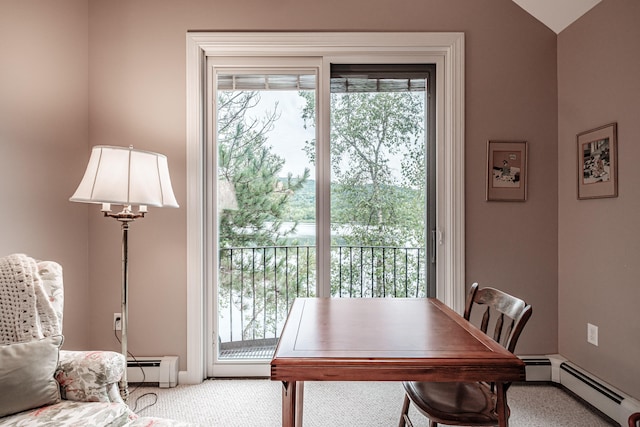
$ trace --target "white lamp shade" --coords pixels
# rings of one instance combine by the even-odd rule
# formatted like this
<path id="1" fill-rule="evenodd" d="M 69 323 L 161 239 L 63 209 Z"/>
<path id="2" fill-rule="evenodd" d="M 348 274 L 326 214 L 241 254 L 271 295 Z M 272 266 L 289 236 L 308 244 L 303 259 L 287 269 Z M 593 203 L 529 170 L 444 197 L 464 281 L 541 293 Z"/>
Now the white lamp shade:
<path id="1" fill-rule="evenodd" d="M 75 202 L 96 203 L 108 203 L 122 205 L 143 205 L 161 207 L 178 207 L 172 188 L 168 168 L 167 157 L 161 154 L 124 147 L 106 146 L 94 146 L 83 178 L 70 200 Z"/>

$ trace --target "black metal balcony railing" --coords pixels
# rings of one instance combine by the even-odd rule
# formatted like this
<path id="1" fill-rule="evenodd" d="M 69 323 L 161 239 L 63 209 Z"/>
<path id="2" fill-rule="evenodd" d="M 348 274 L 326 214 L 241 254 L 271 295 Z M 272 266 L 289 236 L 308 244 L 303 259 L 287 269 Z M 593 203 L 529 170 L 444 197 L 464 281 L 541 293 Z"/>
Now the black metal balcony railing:
<path id="1" fill-rule="evenodd" d="M 270 358 L 293 300 L 297 297 L 315 297 L 316 269 L 316 246 L 276 246 L 274 247 L 226 248 L 220 250 L 219 275 L 219 330 L 220 358 Z M 332 246 L 331 251 L 331 296 L 343 298 L 410 297 L 426 297 L 425 250 L 421 248 L 357 246 Z"/>

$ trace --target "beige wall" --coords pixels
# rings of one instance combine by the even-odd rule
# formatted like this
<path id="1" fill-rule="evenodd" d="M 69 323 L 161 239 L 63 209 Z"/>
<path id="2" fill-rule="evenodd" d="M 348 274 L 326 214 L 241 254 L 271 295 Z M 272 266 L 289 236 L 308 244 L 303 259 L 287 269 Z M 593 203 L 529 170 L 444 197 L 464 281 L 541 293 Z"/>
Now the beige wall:
<path id="1" fill-rule="evenodd" d="M 68 201 L 82 175 L 88 156 L 88 8 L 86 0 L 26 1 L 0 0 L 0 255 L 21 252 L 42 259 L 50 259 L 60 262 L 64 267 L 66 311 L 64 320 L 65 348 L 86 347 L 91 330 L 88 315 L 90 307 L 88 279 L 88 235 L 87 208 Z"/>
<path id="2" fill-rule="evenodd" d="M 558 36 L 559 134 L 559 352 L 582 367 L 635 397 L 640 398 L 640 314 L 637 306 L 640 299 L 640 229 L 638 218 L 640 207 L 640 171 L 635 160 L 640 156 L 640 3 L 636 0 L 606 0 Z M 577 147 L 576 134 L 612 122 L 618 122 L 619 197 L 610 199 L 576 200 Z M 587 322 L 599 326 L 599 347 L 586 343 Z"/>
<path id="3" fill-rule="evenodd" d="M 69 343 L 84 343 L 91 348 L 120 349 L 111 330 L 112 313 L 120 310 L 120 231 L 118 223 L 100 216 L 97 208 L 66 202 L 82 175 L 90 146 L 101 144 L 130 145 L 167 154 L 180 209 L 152 209 L 148 217 L 132 225 L 130 235 L 130 350 L 137 355 L 179 354 L 183 371 L 186 367 L 186 109 L 185 52 L 187 30 L 414 31 L 465 31 L 466 41 L 466 185 L 467 281 L 496 286 L 519 295 L 534 305 L 534 315 L 521 340 L 519 353 L 542 354 L 557 352 L 557 128 L 556 35 L 509 0 L 330 0 L 216 2 L 201 0 L 78 1 L 61 3 L 77 6 L 76 15 L 88 12 L 89 41 L 87 46 L 85 17 L 76 16 L 43 0 L 19 3 L 35 5 L 23 12 L 17 1 L 0 3 L 22 19 L 8 24 L 10 35 L 27 27 L 35 34 L 52 27 L 55 33 L 76 35 L 63 40 L 49 38 L 52 56 L 39 57 L 18 49 L 24 41 L 11 39 L 18 72 L 55 80 L 55 88 L 64 89 L 64 97 L 42 96 L 39 86 L 25 86 L 14 98 L 39 100 L 27 108 L 28 118 L 38 118 L 13 131 L 2 149 L 20 152 L 24 158 L 55 169 L 55 173 L 38 170 L 18 185 L 31 194 L 15 198 L 19 207 L 32 198 L 37 210 L 21 213 L 12 224 L 2 220 L 4 252 L 14 252 L 24 242 L 17 230 L 35 227 L 47 240 L 32 249 L 51 248 L 44 256 L 63 260 L 68 286 L 83 287 L 88 274 L 90 286 L 74 296 L 66 311 L 83 320 L 81 326 L 65 328 Z M 524 203 L 489 203 L 485 201 L 486 145 L 488 139 L 529 141 L 529 200 Z M 1 189 L 8 194 L 13 187 L 5 181 L 18 175 L 18 163 L 2 158 Z M 31 151 L 18 140 L 21 132 L 34 132 Z M 41 108 L 57 112 L 64 117 L 52 124 Z M 52 189 L 46 203 L 39 201 L 44 191 L 37 186 L 39 181 Z M 11 86 L 20 78 L 2 75 L 0 85 Z M 45 152 L 49 140 L 62 154 Z M 60 206 L 53 216 L 45 208 L 51 204 Z M 66 106 L 77 97 L 78 111 Z M 88 60 L 89 102 L 86 110 Z M 14 107 L 0 99 L 3 109 Z M 77 132 L 69 138 L 70 128 Z"/>
<path id="4" fill-rule="evenodd" d="M 314 0 L 272 2 L 254 1 L 232 2 L 191 1 L 187 3 L 170 0 L 138 0 L 124 2 L 90 1 L 90 124 L 91 144 L 131 145 L 167 154 L 178 201 L 183 206 L 180 210 L 153 209 L 148 217 L 131 226 L 131 247 L 130 349 L 137 355 L 177 353 L 181 356 L 181 369 L 185 369 L 186 280 L 185 139 L 185 35 L 188 30 L 229 30 L 464 31 L 466 35 L 466 127 L 467 279 L 506 289 L 524 297 L 536 307 L 534 317 L 523 336 L 519 350 L 524 353 L 552 353 L 557 351 L 557 150 L 556 35 L 509 0 L 478 1 L 458 0 L 392 0 L 321 2 Z M 117 348 L 110 331 L 111 313 L 118 309 L 119 239 L 117 225 L 98 217 L 97 208 L 90 214 L 92 299 L 91 303 L 92 345 Z M 530 191 L 527 203 L 486 203 L 485 198 L 486 141 L 490 139 L 527 140 L 530 144 Z"/>

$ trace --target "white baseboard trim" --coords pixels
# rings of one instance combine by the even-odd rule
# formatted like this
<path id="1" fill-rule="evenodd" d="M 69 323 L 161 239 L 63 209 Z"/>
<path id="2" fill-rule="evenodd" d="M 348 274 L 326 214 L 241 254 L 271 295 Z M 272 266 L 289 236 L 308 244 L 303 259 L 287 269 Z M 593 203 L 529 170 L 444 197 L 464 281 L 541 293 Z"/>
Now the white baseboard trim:
<path id="1" fill-rule="evenodd" d="M 518 356 L 525 362 L 527 382 L 534 381 L 552 382 L 560 385 L 585 401 L 622 426 L 626 426 L 630 415 L 635 412 L 640 412 L 640 401 L 635 399 L 574 364 L 559 354 L 554 355 L 532 356 Z"/>

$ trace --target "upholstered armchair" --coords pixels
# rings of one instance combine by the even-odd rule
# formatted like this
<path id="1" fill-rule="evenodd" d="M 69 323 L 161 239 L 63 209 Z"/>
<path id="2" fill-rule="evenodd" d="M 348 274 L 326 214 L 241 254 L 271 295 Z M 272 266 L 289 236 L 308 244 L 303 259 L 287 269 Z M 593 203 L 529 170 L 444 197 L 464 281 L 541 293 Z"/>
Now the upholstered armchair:
<path id="1" fill-rule="evenodd" d="M 41 426 L 45 425 L 140 426 L 185 426 L 189 424 L 164 419 L 140 417 L 130 410 L 119 394 L 118 383 L 125 369 L 125 360 L 122 354 L 110 351 L 75 351 L 59 350 L 62 345 L 63 293 L 62 266 L 52 261 L 37 261 L 23 254 L 13 254 L 0 259 L 0 426 Z"/>

